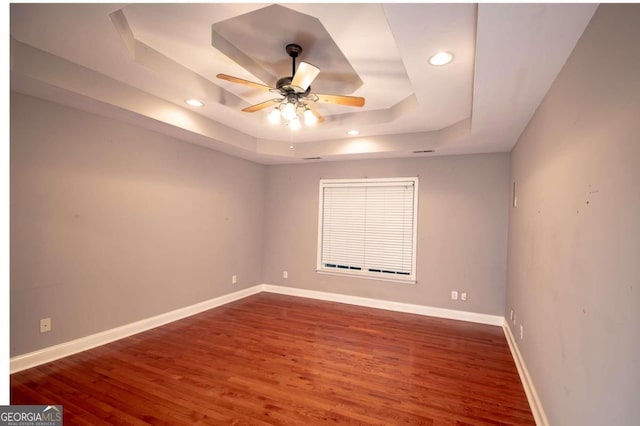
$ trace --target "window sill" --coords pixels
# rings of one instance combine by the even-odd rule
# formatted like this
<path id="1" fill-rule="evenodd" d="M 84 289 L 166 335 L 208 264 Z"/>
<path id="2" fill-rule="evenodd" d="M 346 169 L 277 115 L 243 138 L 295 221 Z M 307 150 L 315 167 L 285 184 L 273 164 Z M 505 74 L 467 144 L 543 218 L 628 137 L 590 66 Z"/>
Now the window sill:
<path id="1" fill-rule="evenodd" d="M 353 273 L 330 270 L 316 269 L 316 273 L 321 274 L 327 275 L 331 275 L 354 278 L 369 280 L 385 281 L 389 282 L 393 282 L 407 284 L 417 284 L 417 280 L 413 278 L 402 279 L 400 278 L 385 276 L 380 276 L 376 274 Z"/>

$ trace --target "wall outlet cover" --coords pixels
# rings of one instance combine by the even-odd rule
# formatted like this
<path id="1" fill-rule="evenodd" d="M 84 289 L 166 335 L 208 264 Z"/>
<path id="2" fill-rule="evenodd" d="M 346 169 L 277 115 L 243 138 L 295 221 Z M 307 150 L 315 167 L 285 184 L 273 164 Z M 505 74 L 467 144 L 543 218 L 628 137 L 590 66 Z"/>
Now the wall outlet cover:
<path id="1" fill-rule="evenodd" d="M 45 333 L 51 331 L 51 318 L 45 318 L 40 320 L 40 333 Z"/>

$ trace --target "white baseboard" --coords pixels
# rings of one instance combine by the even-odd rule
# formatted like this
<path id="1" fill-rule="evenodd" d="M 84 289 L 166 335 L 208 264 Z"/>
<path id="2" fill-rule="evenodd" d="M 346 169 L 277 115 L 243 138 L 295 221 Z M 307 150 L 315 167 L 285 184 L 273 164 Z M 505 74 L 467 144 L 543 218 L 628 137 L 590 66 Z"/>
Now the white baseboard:
<path id="1" fill-rule="evenodd" d="M 533 415 L 537 426 L 549 426 L 547 418 L 540 400 L 523 358 L 520 352 L 515 339 L 506 320 L 503 323 L 504 333 L 509 346 L 527 397 Z"/>
<path id="2" fill-rule="evenodd" d="M 304 289 L 266 284 L 262 284 L 262 290 L 268 292 L 335 302 L 374 308 L 414 314 L 436 317 L 458 320 L 491 325 L 502 326 L 504 322 L 504 318 L 500 316 L 470 312 L 453 310 L 441 308 L 368 298 Z"/>
<path id="3" fill-rule="evenodd" d="M 58 359 L 77 353 L 142 332 L 219 306 L 244 298 L 262 291 L 262 285 L 257 285 L 252 287 L 168 312 L 119 327 L 39 350 L 11 358 L 10 363 L 10 374 Z"/>
<path id="4" fill-rule="evenodd" d="M 265 284 L 262 284 L 152 317 L 119 327 L 53 346 L 11 358 L 10 363 L 10 374 L 77 353 L 139 333 L 249 296 L 262 292 L 268 292 L 335 302 L 408 313 L 494 325 L 503 325 L 505 319 L 499 316 L 454 310 L 368 298 Z"/>

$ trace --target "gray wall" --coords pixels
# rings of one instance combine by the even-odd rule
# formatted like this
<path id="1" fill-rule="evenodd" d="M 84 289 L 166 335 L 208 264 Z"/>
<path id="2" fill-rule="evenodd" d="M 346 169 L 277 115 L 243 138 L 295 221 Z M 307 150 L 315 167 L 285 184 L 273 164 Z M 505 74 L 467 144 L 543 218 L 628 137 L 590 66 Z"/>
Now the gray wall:
<path id="1" fill-rule="evenodd" d="M 11 356 L 21 354 L 146 318 L 261 283 L 262 245 L 265 167 L 123 123 L 18 94 L 11 94 L 11 290 Z M 52 317 L 53 331 L 39 334 L 39 318 Z M 238 274 L 238 284 L 231 285 L 231 274 Z"/>
<path id="2" fill-rule="evenodd" d="M 11 95 L 11 357 L 147 318 L 264 282 L 274 284 L 499 315 L 504 309 L 509 181 L 509 154 L 325 163 L 265 167 L 196 146 L 151 131 L 16 93 Z M 315 273 L 319 178 L 398 177 L 420 175 L 418 281 L 417 285 L 320 275 Z M 449 299 L 451 289 L 469 292 L 468 302 L 454 302 Z M 40 335 L 39 319 L 51 316 L 54 330 Z M 282 270 L 289 270 L 289 280 L 282 280 Z M 232 274 L 238 274 L 238 284 L 231 285 Z"/>
<path id="3" fill-rule="evenodd" d="M 640 5 L 601 5 L 548 94 L 512 152 L 512 179 L 517 183 L 518 207 L 510 213 L 508 278 L 506 316 L 511 308 L 515 309 L 518 324 L 524 324 L 524 339 L 518 343 L 551 425 L 637 425 L 640 420 L 640 48 Z"/>
<path id="4" fill-rule="evenodd" d="M 506 256 L 509 192 L 509 154 L 487 154 L 483 155 L 422 158 L 348 161 L 275 166 L 268 167 L 267 178 L 263 272 L 265 283 L 315 290 L 497 315 L 503 315 L 506 274 Z M 316 273 L 318 224 L 319 182 L 322 178 L 403 177 L 419 176 L 419 211 L 417 259 L 417 285 L 343 277 Z M 468 302 L 450 301 L 450 290 L 468 291 Z M 283 279 L 283 270 L 289 271 L 289 279 Z"/>

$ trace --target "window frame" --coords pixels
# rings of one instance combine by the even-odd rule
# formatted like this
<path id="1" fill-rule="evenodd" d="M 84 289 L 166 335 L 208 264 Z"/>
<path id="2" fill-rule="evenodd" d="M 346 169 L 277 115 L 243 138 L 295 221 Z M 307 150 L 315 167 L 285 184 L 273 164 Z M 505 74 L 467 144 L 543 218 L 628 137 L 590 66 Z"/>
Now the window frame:
<path id="1" fill-rule="evenodd" d="M 318 227 L 317 253 L 316 272 L 320 274 L 346 276 L 356 278 L 416 284 L 417 282 L 417 273 L 416 269 L 417 261 L 417 240 L 419 192 L 419 177 L 399 177 L 397 178 L 371 178 L 349 179 L 320 179 L 319 186 Z M 324 188 L 329 187 L 343 186 L 347 187 L 362 186 L 374 186 L 378 184 L 393 186 L 404 182 L 413 184 L 413 206 L 412 229 L 412 248 L 411 273 L 405 277 L 397 274 L 389 275 L 383 272 L 373 272 L 361 270 L 357 270 L 330 268 L 323 267 L 322 256 L 324 229 L 323 225 L 324 209 Z"/>

